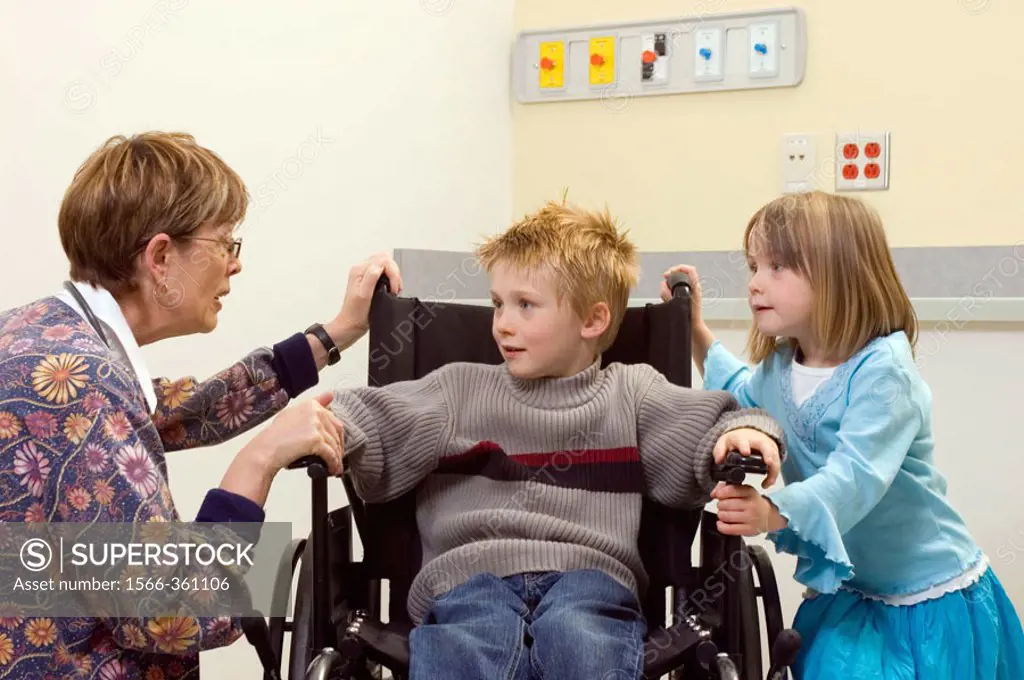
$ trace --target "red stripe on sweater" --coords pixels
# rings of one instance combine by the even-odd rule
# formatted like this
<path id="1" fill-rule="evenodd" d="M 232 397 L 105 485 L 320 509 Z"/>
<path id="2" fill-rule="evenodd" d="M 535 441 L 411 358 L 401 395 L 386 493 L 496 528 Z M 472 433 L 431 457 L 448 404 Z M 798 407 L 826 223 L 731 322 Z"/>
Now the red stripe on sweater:
<path id="1" fill-rule="evenodd" d="M 570 462 L 575 464 L 624 463 L 639 463 L 640 459 L 637 447 L 619 447 L 603 449 L 584 449 L 565 451 L 517 454 L 507 456 L 511 460 L 529 467 L 543 467 L 550 464 L 563 466 Z M 455 463 L 478 456 L 503 452 L 501 446 L 494 442 L 485 440 L 480 442 L 464 453 L 446 459 L 446 463 Z"/>

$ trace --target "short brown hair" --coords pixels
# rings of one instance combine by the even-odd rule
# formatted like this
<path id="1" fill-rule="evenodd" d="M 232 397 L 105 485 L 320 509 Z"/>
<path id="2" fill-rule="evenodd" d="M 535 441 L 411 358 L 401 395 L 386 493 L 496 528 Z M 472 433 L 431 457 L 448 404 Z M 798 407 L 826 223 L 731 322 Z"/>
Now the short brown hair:
<path id="1" fill-rule="evenodd" d="M 70 278 L 113 290 L 134 288 L 134 259 L 153 236 L 161 233 L 180 239 L 207 224 L 239 224 L 244 217 L 248 203 L 248 193 L 240 177 L 215 153 L 197 144 L 191 135 L 180 133 L 149 132 L 129 137 L 119 135 L 109 138 L 79 167 L 63 198 L 58 220 L 61 243 L 70 262 Z"/>
<path id="2" fill-rule="evenodd" d="M 877 212 L 861 200 L 816 191 L 784 196 L 770 202 L 757 211 L 749 221 L 743 237 L 743 247 L 749 259 L 760 253 L 778 264 L 794 270 L 809 280 L 815 299 L 812 321 L 817 343 L 824 349 L 844 361 L 874 338 L 900 331 L 906 332 L 912 348 L 916 344 L 918 325 L 915 311 L 896 271 L 881 220 Z M 751 361 L 762 362 L 777 348 L 779 339 L 763 335 L 753 324 L 747 341 Z"/>
<path id="3" fill-rule="evenodd" d="M 598 351 L 603 352 L 613 343 L 626 311 L 630 292 L 637 282 L 639 272 L 635 245 L 629 241 L 625 232 L 620 233 L 614 220 L 606 209 L 599 213 L 563 203 L 548 202 L 545 207 L 521 220 L 504 232 L 485 241 L 477 250 L 476 254 L 483 268 L 489 273 L 497 263 L 504 263 L 522 270 L 547 269 L 554 277 L 560 301 L 568 299 L 575 313 L 582 318 L 593 304 L 604 302 L 608 305 L 611 317 L 609 327 L 599 340 Z"/>

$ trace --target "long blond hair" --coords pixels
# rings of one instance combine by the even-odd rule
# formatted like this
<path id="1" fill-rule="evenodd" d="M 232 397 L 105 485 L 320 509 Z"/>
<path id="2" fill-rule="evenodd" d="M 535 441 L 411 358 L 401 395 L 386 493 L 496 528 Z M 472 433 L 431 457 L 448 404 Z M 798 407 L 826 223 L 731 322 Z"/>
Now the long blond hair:
<path id="1" fill-rule="evenodd" d="M 919 328 L 916 313 L 896 271 L 881 220 L 876 211 L 860 200 L 818 191 L 808 193 L 787 195 L 769 202 L 752 216 L 744 233 L 743 246 L 748 258 L 761 254 L 778 264 L 791 268 L 809 280 L 815 298 L 812 320 L 816 343 L 830 355 L 844 361 L 873 339 L 903 330 L 914 348 Z M 780 338 L 766 336 L 752 325 L 747 348 L 753 362 L 763 361 L 780 345 Z"/>

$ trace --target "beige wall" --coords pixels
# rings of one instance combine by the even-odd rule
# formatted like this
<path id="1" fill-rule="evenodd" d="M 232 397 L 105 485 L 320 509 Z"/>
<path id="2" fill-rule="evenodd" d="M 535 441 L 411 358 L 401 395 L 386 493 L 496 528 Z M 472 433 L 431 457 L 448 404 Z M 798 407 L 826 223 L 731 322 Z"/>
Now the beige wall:
<path id="1" fill-rule="evenodd" d="M 797 88 L 640 98 L 603 104 L 600 100 L 513 106 L 513 215 L 520 215 L 569 188 L 571 200 L 608 207 L 622 219 L 643 251 L 737 249 L 749 214 L 780 191 L 779 153 L 782 134 L 792 132 L 817 134 L 819 157 L 829 157 L 836 131 L 892 131 L 891 190 L 858 194 L 880 209 L 894 247 L 1017 244 L 1024 238 L 1017 160 L 1024 158 L 1024 137 L 1019 132 L 1024 91 L 1024 51 L 1019 50 L 1019 27 L 1024 21 L 1024 3 L 1013 0 L 915 0 L 911 2 L 807 0 L 808 58 L 805 81 Z M 933 390 L 937 464 L 949 480 L 949 493 L 1019 610 L 1024 611 L 1024 512 L 1019 501 L 1024 462 L 1010 454 L 1018 437 L 1014 413 L 1020 413 L 1024 324 L 969 325 L 953 333 L 938 333 L 933 322 L 923 327 L 921 371 Z M 517 0 L 515 18 L 516 31 L 677 16 L 778 6 L 740 0 L 647 0 L 641 4 L 609 0 Z M 794 560 L 769 548 L 778 573 L 787 621 L 799 607 L 801 587 L 793 579 Z M 715 333 L 731 351 L 743 353 L 745 321 L 716 323 Z M 832 191 L 833 176 L 822 173 L 819 187 Z M 984 385 L 983 399 L 977 398 L 978 381 Z"/>
<path id="2" fill-rule="evenodd" d="M 892 131 L 891 190 L 861 194 L 882 211 L 893 246 L 1013 244 L 1024 238 L 1019 197 L 1024 176 L 1017 169 L 1024 152 L 1024 136 L 1019 133 L 1024 92 L 1024 54 L 1019 43 L 1024 4 L 1013 0 L 860 1 L 804 0 L 808 32 L 808 57 L 805 81 L 796 88 L 638 98 L 610 106 L 598 100 L 514 106 L 514 212 L 517 216 L 569 188 L 571 199 L 607 205 L 629 226 L 643 250 L 735 249 L 749 214 L 780 191 L 779 148 L 782 134 L 792 132 L 816 134 L 820 159 L 830 157 L 836 131 Z M 611 0 L 517 0 L 515 18 L 516 31 L 593 23 L 690 16 L 779 5 L 745 0 L 646 0 L 640 4 Z M 833 190 L 832 170 L 819 176 L 822 189 Z"/>

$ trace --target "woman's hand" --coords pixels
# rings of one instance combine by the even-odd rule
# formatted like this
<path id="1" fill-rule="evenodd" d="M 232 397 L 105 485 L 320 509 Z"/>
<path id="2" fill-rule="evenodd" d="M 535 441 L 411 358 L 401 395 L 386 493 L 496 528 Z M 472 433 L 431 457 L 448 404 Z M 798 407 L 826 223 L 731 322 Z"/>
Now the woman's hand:
<path id="1" fill-rule="evenodd" d="M 344 426 L 328 408 L 333 398 L 330 393 L 324 393 L 316 398 L 287 408 L 278 413 L 269 425 L 246 447 L 255 446 L 264 465 L 274 473 L 305 456 L 314 455 L 323 459 L 332 475 L 341 474 L 344 448 Z"/>
<path id="2" fill-rule="evenodd" d="M 262 506 L 265 502 L 273 479 L 280 470 L 304 456 L 315 455 L 324 460 L 331 475 L 339 475 L 342 470 L 342 459 L 344 451 L 344 429 L 342 424 L 327 407 L 333 398 L 329 392 L 314 399 L 291 406 L 278 413 L 271 422 L 238 453 L 226 472 L 221 484 L 222 489 L 244 496 Z"/>
<path id="3" fill-rule="evenodd" d="M 398 295 L 402 290 L 402 281 L 397 263 L 387 253 L 380 253 L 351 268 L 342 309 L 336 317 L 325 325 L 325 329 L 342 352 L 361 338 L 369 329 L 369 313 L 370 305 L 377 282 L 382 274 L 388 275 L 390 293 Z"/>

